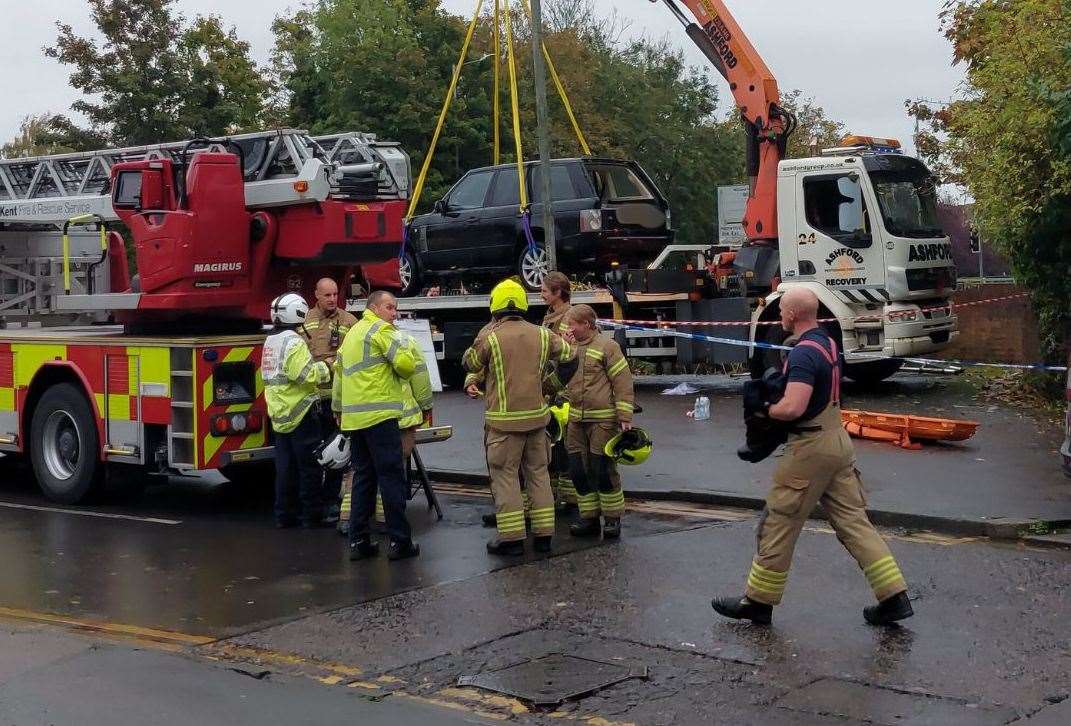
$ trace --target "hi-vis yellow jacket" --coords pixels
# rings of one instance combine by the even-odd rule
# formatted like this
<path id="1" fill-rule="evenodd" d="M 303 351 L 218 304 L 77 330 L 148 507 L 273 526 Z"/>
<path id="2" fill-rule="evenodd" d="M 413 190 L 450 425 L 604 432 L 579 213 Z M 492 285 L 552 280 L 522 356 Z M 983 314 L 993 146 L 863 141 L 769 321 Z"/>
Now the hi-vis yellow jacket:
<path id="1" fill-rule="evenodd" d="M 400 419 L 405 407 L 404 381 L 412 377 L 416 371 L 417 364 L 409 337 L 403 335 L 391 324 L 384 321 L 369 310 L 365 310 L 360 320 L 348 333 L 338 351 L 335 362 L 335 376 L 332 391 L 332 409 L 342 415 L 341 429 L 347 431 L 368 428 L 389 419 Z"/>
<path id="2" fill-rule="evenodd" d="M 272 426 L 277 433 L 289 433 L 296 429 L 313 404 L 319 400 L 318 385 L 330 382 L 331 373 L 326 363 L 314 360 L 304 339 L 296 331 L 288 329 L 269 336 L 263 345 L 261 371 L 265 389 L 265 397 Z"/>
<path id="3" fill-rule="evenodd" d="M 418 427 L 423 423 L 425 413 L 433 408 L 433 392 L 430 376 L 425 358 L 416 341 L 410 337 L 410 350 L 416 362 L 414 375 L 402 384 L 405 396 L 403 400 L 404 407 L 399 422 L 399 427 L 403 429 Z"/>

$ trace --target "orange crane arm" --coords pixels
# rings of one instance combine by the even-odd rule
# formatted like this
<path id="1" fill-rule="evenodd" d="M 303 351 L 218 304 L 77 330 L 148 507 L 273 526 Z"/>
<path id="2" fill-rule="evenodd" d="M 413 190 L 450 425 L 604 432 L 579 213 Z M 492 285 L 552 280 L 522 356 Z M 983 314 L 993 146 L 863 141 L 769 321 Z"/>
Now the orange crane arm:
<path id="1" fill-rule="evenodd" d="M 677 0 L 662 0 L 682 24 L 689 36 L 728 82 L 736 104 L 740 111 L 747 135 L 747 166 L 751 189 L 743 223 L 749 242 L 759 244 L 777 244 L 777 171 L 779 161 L 784 158 L 788 137 L 796 128 L 796 119 L 781 107 L 778 84 L 765 62 L 746 36 L 722 0 L 680 0 L 696 19 L 691 21 L 677 4 Z"/>

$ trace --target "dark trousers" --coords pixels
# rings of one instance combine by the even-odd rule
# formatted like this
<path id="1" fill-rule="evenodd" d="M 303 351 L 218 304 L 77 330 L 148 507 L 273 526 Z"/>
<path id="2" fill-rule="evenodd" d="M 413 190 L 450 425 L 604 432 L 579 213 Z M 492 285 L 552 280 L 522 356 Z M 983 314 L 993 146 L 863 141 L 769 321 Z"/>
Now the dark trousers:
<path id="1" fill-rule="evenodd" d="M 397 419 L 389 419 L 371 427 L 351 431 L 351 454 L 355 465 L 353 482 L 350 542 L 369 539 L 377 489 L 382 496 L 387 534 L 392 541 L 405 542 L 411 540 L 411 531 L 405 515 L 407 488 L 402 458 L 401 437 Z"/>
<path id="2" fill-rule="evenodd" d="M 345 473 L 345 469 L 325 469 L 323 476 L 323 502 L 326 507 L 333 505 L 338 506 L 341 495 L 341 484 Z M 318 406 L 318 412 L 320 419 L 322 441 L 327 441 L 334 437 L 339 431 L 331 405 L 330 399 L 323 399 Z"/>
<path id="3" fill-rule="evenodd" d="M 316 459 L 315 450 L 322 440 L 319 417 L 313 412 L 308 412 L 294 431 L 287 433 L 275 433 L 275 506 L 274 510 L 276 521 L 282 523 L 293 522 L 299 515 L 296 499 L 300 496 L 300 519 L 306 523 L 314 523 L 323 518 L 322 489 L 322 470 Z"/>

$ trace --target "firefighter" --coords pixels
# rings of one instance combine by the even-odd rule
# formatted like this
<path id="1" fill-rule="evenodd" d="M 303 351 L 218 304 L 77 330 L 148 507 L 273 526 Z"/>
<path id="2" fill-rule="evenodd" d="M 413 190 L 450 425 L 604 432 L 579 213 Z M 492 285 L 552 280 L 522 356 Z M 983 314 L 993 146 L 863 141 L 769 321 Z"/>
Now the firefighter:
<path id="1" fill-rule="evenodd" d="M 569 329 L 566 337 L 577 345 L 580 368 L 569 384 L 570 417 L 566 443 L 572 476 L 577 492 L 579 520 L 569 527 L 572 536 L 619 538 L 621 531 L 621 520 L 624 510 L 624 496 L 614 462 L 606 453 L 606 447 L 616 435 L 631 430 L 634 407 L 634 393 L 632 375 L 618 342 L 598 331 L 595 311 L 589 305 L 578 305 L 571 309 L 566 318 Z"/>
<path id="2" fill-rule="evenodd" d="M 402 442 L 399 420 L 405 407 L 404 382 L 415 374 L 417 365 L 411 338 L 398 330 L 393 324 L 397 317 L 397 302 L 394 296 L 384 291 L 376 291 L 370 295 L 363 315 L 344 340 L 335 360 L 335 377 L 332 393 L 332 408 L 340 417 L 340 428 L 351 436 L 351 452 L 355 467 L 349 535 L 351 561 L 378 555 L 379 547 L 371 539 L 371 521 L 377 489 L 383 498 L 389 544 L 388 556 L 392 561 L 418 556 L 419 548 L 412 540 L 410 527 L 405 515 L 407 496 L 402 457 Z"/>
<path id="3" fill-rule="evenodd" d="M 300 496 L 300 522 L 304 528 L 323 526 L 322 471 L 316 460 L 316 451 L 322 441 L 320 421 L 314 410 L 319 400 L 319 386 L 331 381 L 331 372 L 326 363 L 315 361 L 304 338 L 297 331 L 308 317 L 309 307 L 299 294 L 289 293 L 276 298 L 271 304 L 270 316 L 275 328 L 263 343 L 261 367 L 268 413 L 275 435 L 276 476 L 274 513 L 277 528 L 293 527 L 299 518 L 294 501 L 295 488 Z"/>
<path id="4" fill-rule="evenodd" d="M 325 362 L 329 367 L 333 366 L 337 351 L 346 334 L 357 322 L 356 317 L 339 306 L 339 287 L 332 278 L 322 278 L 317 283 L 315 289 L 316 304 L 310 311 L 303 328 L 312 355 L 315 360 Z M 323 485 L 323 497 L 327 507 L 328 519 L 337 519 L 339 514 L 339 501 L 345 470 L 325 469 Z M 331 405 L 331 385 L 327 383 L 320 388 L 320 401 L 317 408 L 325 441 L 331 439 L 338 431 Z M 346 476 L 347 480 L 352 484 L 352 476 Z"/>
<path id="5" fill-rule="evenodd" d="M 546 275 L 541 286 L 541 296 L 547 308 L 542 325 L 558 335 L 564 335 L 568 328 L 565 318 L 571 306 L 571 284 L 567 276 L 560 272 L 554 271 Z M 552 443 L 549 469 L 552 487 L 558 511 L 565 511 L 576 506 L 576 492 L 570 475 L 564 433 Z M 555 399 L 555 393 L 545 391 L 551 399 Z"/>
<path id="6" fill-rule="evenodd" d="M 713 599 L 712 606 L 722 616 L 766 624 L 771 622 L 773 606 L 781 603 L 796 541 L 813 508 L 820 502 L 838 538 L 859 564 L 879 604 L 864 608 L 864 619 L 872 625 L 887 625 L 914 614 L 906 593 L 906 582 L 887 545 L 867 518 L 865 497 L 851 442 L 842 425 L 840 409 L 840 362 L 837 344 L 817 323 L 818 300 L 812 291 L 795 287 L 781 298 L 780 311 L 782 328 L 800 339 L 788 356 L 785 367 L 788 382 L 782 399 L 768 407 L 768 417 L 791 424 L 787 446 L 773 477 L 773 482 L 758 528 L 758 550 L 751 566 L 744 596 Z"/>
<path id="7" fill-rule="evenodd" d="M 490 298 L 490 311 L 494 319 L 493 325 L 463 355 L 463 364 L 472 373 L 483 371 L 485 376 L 485 443 L 493 497 L 496 505 L 496 525 L 499 535 L 487 543 L 487 550 L 494 555 L 523 555 L 526 535 L 525 513 L 520 483 L 522 474 L 531 502 L 530 519 L 537 552 L 550 552 L 554 529 L 555 507 L 548 474 L 549 440 L 546 429 L 550 418 L 542 387 L 543 373 L 549 360 L 564 362 L 573 358 L 572 346 L 545 328 L 528 323 L 523 317 L 528 308 L 527 294 L 521 284 L 508 279 L 493 288 Z"/>
<path id="8" fill-rule="evenodd" d="M 408 472 L 408 464 L 416 446 L 416 430 L 422 426 L 431 425 L 432 418 L 433 390 L 425 358 L 417 342 L 410 337 L 410 350 L 416 361 L 416 370 L 413 377 L 403 382 L 404 400 L 404 408 L 399 421 L 401 432 L 402 454 L 406 472 Z M 374 519 L 378 525 L 385 523 L 385 514 L 381 495 L 377 493 Z"/>

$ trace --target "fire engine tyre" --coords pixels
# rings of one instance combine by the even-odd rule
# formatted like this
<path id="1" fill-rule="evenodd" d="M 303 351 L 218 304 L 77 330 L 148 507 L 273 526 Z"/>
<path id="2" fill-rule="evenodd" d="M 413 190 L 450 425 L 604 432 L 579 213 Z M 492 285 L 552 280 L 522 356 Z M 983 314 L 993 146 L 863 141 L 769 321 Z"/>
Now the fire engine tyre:
<path id="1" fill-rule="evenodd" d="M 420 266 L 416 256 L 412 249 L 407 246 L 404 254 L 399 261 L 399 275 L 401 284 L 401 288 L 399 294 L 400 297 L 412 297 L 420 292 L 422 283 Z"/>
<path id="2" fill-rule="evenodd" d="M 531 292 L 539 291 L 545 277 L 549 272 L 549 262 L 546 250 L 543 246 L 538 244 L 534 247 L 525 246 L 519 251 L 517 266 L 517 273 L 521 279 L 525 288 Z"/>
<path id="3" fill-rule="evenodd" d="M 889 378 L 899 371 L 904 362 L 897 360 L 884 359 L 871 362 L 847 364 L 845 368 L 845 376 L 863 386 L 874 385 Z"/>
<path id="4" fill-rule="evenodd" d="M 43 394 L 34 411 L 31 424 L 31 461 L 36 479 L 43 493 L 51 500 L 65 504 L 78 504 L 94 492 L 102 478 L 104 467 L 99 455 L 100 443 L 93 410 L 80 388 L 68 383 L 62 383 L 50 388 Z"/>

